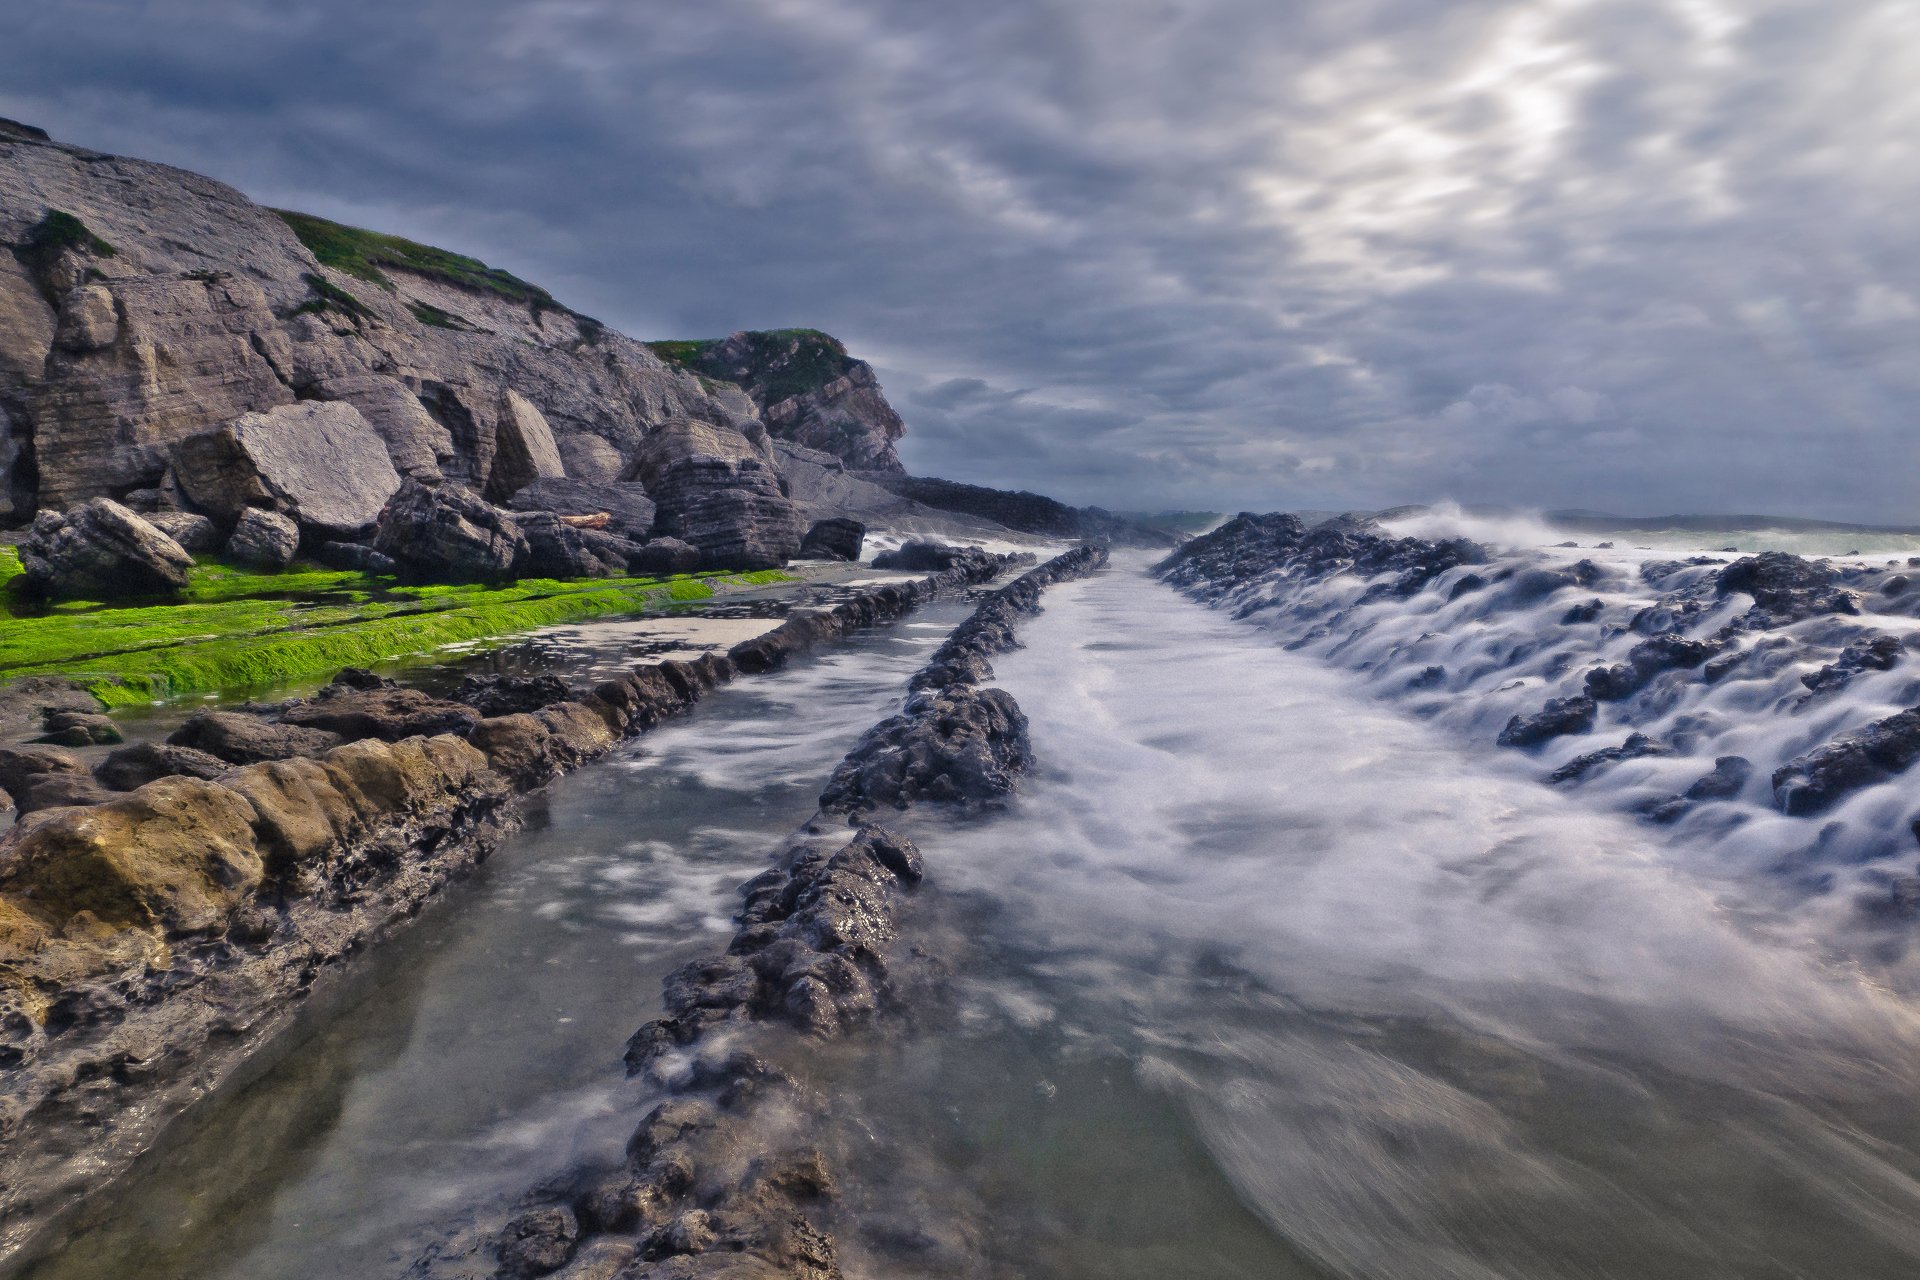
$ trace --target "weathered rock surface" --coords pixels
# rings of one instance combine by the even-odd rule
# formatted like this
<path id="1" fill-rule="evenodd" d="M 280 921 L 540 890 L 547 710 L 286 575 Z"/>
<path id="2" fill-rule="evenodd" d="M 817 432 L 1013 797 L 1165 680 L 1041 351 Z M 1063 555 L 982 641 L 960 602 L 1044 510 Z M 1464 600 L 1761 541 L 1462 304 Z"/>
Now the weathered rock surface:
<path id="1" fill-rule="evenodd" d="M 699 549 L 677 538 L 662 537 L 649 540 L 629 560 L 630 569 L 634 574 L 644 576 L 667 576 L 692 573 L 700 567 L 703 557 Z"/>
<path id="2" fill-rule="evenodd" d="M 221 544 L 219 529 L 207 517 L 193 513 L 176 511 L 158 511 L 142 516 L 146 521 L 166 534 L 191 555 L 215 551 Z"/>
<path id="3" fill-rule="evenodd" d="M 1775 800 L 1783 812 L 1790 814 L 1812 814 L 1824 811 L 1857 790 L 1904 772 L 1920 757 L 1920 708 L 1910 708 L 1844 735 L 1776 769 L 1771 780 Z"/>
<path id="4" fill-rule="evenodd" d="M 352 404 L 308 401 L 241 416 L 228 425 L 181 440 L 172 447 L 172 472 L 189 500 L 204 513 L 229 524 L 254 506 L 283 513 L 316 540 L 350 539 L 368 531 L 401 482 L 381 437 Z"/>
<path id="5" fill-rule="evenodd" d="M 976 562 L 990 555 L 977 547 L 955 546 L 933 541 L 912 540 L 895 549 L 879 553 L 872 562 L 875 568 L 920 572 L 941 571 L 960 565 Z"/>
<path id="6" fill-rule="evenodd" d="M 511 519 L 527 543 L 527 552 L 515 568 L 520 576 L 563 578 L 619 577 L 632 572 L 631 565 L 646 555 L 642 544 L 611 532 L 574 525 L 549 512 L 515 513 Z"/>
<path id="7" fill-rule="evenodd" d="M 479 582 L 499 581 L 512 577 L 529 553 L 528 540 L 511 516 L 464 489 L 450 485 L 429 487 L 410 480 L 401 486 L 380 517 L 375 549 L 392 560 L 406 576 L 423 581 Z"/>
<path id="8" fill-rule="evenodd" d="M 276 723 L 258 715 L 232 711 L 202 711 L 192 716 L 166 739 L 169 744 L 192 748 L 233 764 L 246 764 L 318 754 L 342 742 L 340 735 L 318 729 Z"/>
<path id="9" fill-rule="evenodd" d="M 567 685 L 557 677 L 550 675 L 472 675 L 464 678 L 452 699 L 471 707 L 483 717 L 489 717 L 528 712 L 568 699 L 571 695 Z"/>
<path id="10" fill-rule="evenodd" d="M 1498 746 L 1522 748 L 1536 746 L 1558 736 L 1584 733 L 1592 728 L 1598 710 L 1592 697 L 1582 696 L 1549 700 L 1538 713 L 1530 716 L 1514 715 L 1498 736 Z"/>
<path id="11" fill-rule="evenodd" d="M 1822 614 L 1853 614 L 1858 612 L 1858 596 L 1839 585 L 1836 571 L 1826 562 L 1812 562 L 1786 552 L 1767 552 L 1733 562 L 1719 573 L 1718 590 L 1722 595 L 1744 591 L 1756 601 L 1748 624 L 1757 627 L 1782 625 Z"/>
<path id="12" fill-rule="evenodd" d="M 19 548 L 27 588 L 46 596 L 109 599 L 174 592 L 185 586 L 194 560 L 171 537 L 115 501 L 98 497 L 63 513 L 42 511 Z"/>
<path id="13" fill-rule="evenodd" d="M 1096 507 L 1075 508 L 1051 498 L 1025 491 L 1007 491 L 930 477 L 914 477 L 900 471 L 861 473 L 860 478 L 905 498 L 934 509 L 978 517 L 1008 529 L 1050 538 L 1109 541 L 1116 544 L 1149 547 L 1170 547 L 1175 541 L 1172 536 Z"/>
<path id="14" fill-rule="evenodd" d="M 33 741 L 69 747 L 116 744 L 125 740 L 122 732 L 110 717 L 97 711 L 81 710 L 58 710 L 48 714 L 43 723 L 43 733 Z"/>
<path id="15" fill-rule="evenodd" d="M 513 493 L 509 505 L 512 510 L 523 512 L 551 512 L 558 515 L 587 516 L 605 514 L 609 517 L 608 532 L 643 542 L 649 537 L 655 521 L 655 504 L 642 485 L 635 483 L 602 483 L 574 479 L 539 478 Z"/>
<path id="16" fill-rule="evenodd" d="M 282 725 L 324 732 L 348 740 L 374 738 L 393 743 L 409 737 L 449 734 L 464 737 L 480 719 L 474 709 L 462 703 L 434 697 L 418 689 L 397 687 L 371 688 L 344 687 L 337 684 L 328 687 L 312 700 L 289 707 L 280 716 Z"/>
<path id="17" fill-rule="evenodd" d="M 860 559 L 866 528 L 860 521 L 842 517 L 837 517 L 815 521 L 802 540 L 799 555 L 803 558 L 836 560 L 852 562 Z"/>
<path id="18" fill-rule="evenodd" d="M 797 554 L 804 527 L 799 512 L 782 492 L 769 445 L 758 445 L 731 428 L 685 419 L 663 424 L 636 449 L 626 478 L 639 480 L 657 504 L 655 532 L 680 539 L 700 549 L 704 568 L 756 569 L 780 566 Z"/>
<path id="19" fill-rule="evenodd" d="M 564 463 L 547 420 L 533 404 L 510 387 L 502 393 L 495 433 L 495 449 L 488 486 L 488 496 L 503 503 L 529 485 L 543 479 L 556 480 L 566 476 Z"/>
<path id="20" fill-rule="evenodd" d="M 1002 690 L 955 684 L 913 694 L 901 713 L 872 730 L 836 770 L 821 798 L 821 808 L 828 812 L 867 813 L 884 804 L 903 809 L 922 800 L 977 807 L 1001 803 L 1012 793 L 1016 779 L 1033 761 L 1025 718 L 1012 698 Z"/>
<path id="21" fill-rule="evenodd" d="M 239 514 L 226 545 L 226 556 L 236 563 L 273 572 L 286 568 L 297 555 L 301 531 L 292 519 L 276 512 L 254 508 L 247 508 Z"/>
<path id="22" fill-rule="evenodd" d="M 138 743 L 118 748 L 92 769 L 95 779 L 112 791 L 131 791 L 163 777 L 183 776 L 209 780 L 221 778 L 236 766 L 211 754 L 189 747 L 159 743 Z"/>
<path id="23" fill-rule="evenodd" d="M 0 744 L 22 740 L 43 732 L 50 717 L 62 712 L 94 713 L 101 710 L 101 703 L 83 684 L 70 678 L 58 676 L 26 676 L 0 683 Z"/>

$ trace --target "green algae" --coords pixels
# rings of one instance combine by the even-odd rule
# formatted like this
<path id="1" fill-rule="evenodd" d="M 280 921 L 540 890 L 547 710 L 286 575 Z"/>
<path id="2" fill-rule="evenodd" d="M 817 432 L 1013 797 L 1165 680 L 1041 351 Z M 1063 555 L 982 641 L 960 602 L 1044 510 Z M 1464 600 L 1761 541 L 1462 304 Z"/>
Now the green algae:
<path id="1" fill-rule="evenodd" d="M 712 597 L 716 583 L 758 585 L 787 580 L 779 571 L 693 576 L 576 580 L 528 579 L 503 587 L 448 585 L 410 586 L 355 572 L 300 567 L 280 574 L 262 574 L 220 565 L 202 565 L 177 602 L 122 606 L 71 601 L 46 610 L 17 605 L 0 631 L 0 680 L 28 674 L 62 674 L 84 680 L 109 707 L 320 677 L 346 665 L 371 665 L 395 658 L 549 626 L 647 611 Z"/>

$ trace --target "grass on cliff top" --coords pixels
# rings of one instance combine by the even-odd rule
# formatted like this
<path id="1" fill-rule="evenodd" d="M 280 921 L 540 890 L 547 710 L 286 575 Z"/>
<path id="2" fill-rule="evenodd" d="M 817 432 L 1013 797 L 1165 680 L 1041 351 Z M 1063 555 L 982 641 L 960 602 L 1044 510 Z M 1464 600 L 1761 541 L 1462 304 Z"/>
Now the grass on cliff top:
<path id="1" fill-rule="evenodd" d="M 197 568 L 180 602 L 121 607 L 74 601 L 37 611 L 18 605 L 0 632 L 0 680 L 31 674 L 60 674 L 82 679 L 110 707 L 326 676 L 346 665 L 367 666 L 444 646 L 710 598 L 717 582 L 757 585 L 787 580 L 779 571 L 717 575 L 577 580 L 526 579 L 504 587 L 460 585 L 403 586 L 356 572 L 301 568 L 279 574 L 259 574 L 210 563 Z M 9 577 L 8 561 L 18 568 L 11 548 L 0 548 L 0 583 Z"/>
<path id="2" fill-rule="evenodd" d="M 748 368 L 744 381 L 737 368 L 718 358 L 717 351 L 724 339 L 655 341 L 647 344 L 655 354 L 670 364 L 698 374 L 740 384 L 768 406 L 814 390 L 843 375 L 854 362 L 841 342 L 820 330 L 799 328 L 747 332 Z"/>
<path id="3" fill-rule="evenodd" d="M 294 211 L 273 210 L 321 263 L 392 291 L 396 287 L 382 267 L 413 272 L 471 291 L 489 293 L 529 307 L 536 313 L 546 310 L 567 311 L 548 291 L 468 256 L 417 243 L 404 238 L 350 226 Z"/>

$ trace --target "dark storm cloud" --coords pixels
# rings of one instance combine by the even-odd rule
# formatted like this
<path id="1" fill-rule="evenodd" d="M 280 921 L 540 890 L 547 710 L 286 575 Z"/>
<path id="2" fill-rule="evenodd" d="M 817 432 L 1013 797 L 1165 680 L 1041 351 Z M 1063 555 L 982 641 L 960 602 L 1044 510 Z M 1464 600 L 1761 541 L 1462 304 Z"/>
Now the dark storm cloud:
<path id="1" fill-rule="evenodd" d="M 1920 176 L 1920 63 L 1902 5 L 1855 0 L 990 0 L 958 7 L 913 0 L 593 0 L 130 4 L 60 0 L 14 16 L 0 51 L 0 109 L 75 141 L 213 172 L 260 198 L 459 247 L 548 285 L 581 308 L 646 338 L 807 323 L 833 331 L 875 362 L 912 429 L 905 455 L 916 469 L 1117 506 L 1374 505 L 1437 497 L 1642 510 L 1735 508 L 1917 522 L 1920 254 L 1908 227 Z"/>

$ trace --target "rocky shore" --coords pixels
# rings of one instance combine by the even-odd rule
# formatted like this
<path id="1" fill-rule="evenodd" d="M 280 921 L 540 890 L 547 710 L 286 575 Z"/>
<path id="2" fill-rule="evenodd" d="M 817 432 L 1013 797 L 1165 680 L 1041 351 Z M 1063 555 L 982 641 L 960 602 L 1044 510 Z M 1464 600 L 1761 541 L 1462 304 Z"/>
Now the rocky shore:
<path id="1" fill-rule="evenodd" d="M 818 1142 L 826 1101 L 774 1062 L 779 1045 L 846 1037 L 900 1008 L 900 994 L 931 962 L 900 930 L 900 902 L 927 873 L 918 849 L 878 820 L 924 802 L 985 807 L 1005 800 L 1032 759 L 1025 718 L 1005 692 L 984 687 L 992 656 L 1017 646 L 1014 629 L 1049 585 L 1098 571 L 1108 561 L 1106 549 L 1087 546 L 1066 552 L 988 596 L 916 675 L 903 711 L 871 729 L 828 779 L 818 812 L 773 856 L 773 866 L 744 886 L 738 930 L 726 952 L 689 964 L 667 979 L 664 1016 L 641 1027 L 627 1045 L 627 1071 L 656 1085 L 658 1100 L 634 1130 L 619 1168 L 583 1170 L 532 1189 L 511 1209 L 477 1207 L 472 1219 L 426 1253 L 408 1274 L 434 1280 L 558 1276 L 571 1280 L 791 1277 L 825 1280 L 842 1275 L 837 1235 L 845 1226 L 835 1170 Z"/>
<path id="2" fill-rule="evenodd" d="M 1742 843 L 1807 892 L 1847 894 L 1862 921 L 1882 923 L 1920 918 L 1920 875 L 1910 868 L 1920 816 L 1895 784 L 1920 757 L 1920 689 L 1909 676 L 1920 606 L 1915 559 L 1808 558 L 1780 551 L 1667 558 L 1597 545 L 1501 550 L 1463 539 L 1397 537 L 1376 522 L 1344 516 L 1312 526 L 1289 514 L 1245 514 L 1180 548 L 1157 567 L 1163 580 L 1198 599 L 1274 630 L 1287 644 L 1361 671 L 1385 696 L 1404 701 L 1419 715 L 1456 722 L 1483 742 L 1538 757 L 1546 784 L 1606 795 L 1643 820 L 1715 842 L 1739 827 Z"/>
<path id="3" fill-rule="evenodd" d="M 796 612 L 782 625 L 721 655 L 648 664 L 580 693 L 549 677 L 496 677 L 469 681 L 454 698 L 437 698 L 360 671 L 346 671 L 316 697 L 273 708 L 199 713 L 163 744 L 136 744 L 108 758 L 126 792 L 111 792 L 59 748 L 0 748 L 3 784 L 28 794 L 50 787 L 61 802 L 29 813 L 0 840 L 0 1055 L 8 1069 L 0 1135 L 0 1258 L 16 1256 L 45 1238 L 84 1197 L 101 1194 L 180 1113 L 227 1082 L 292 1023 L 304 1000 L 336 979 L 352 957 L 411 920 L 451 879 L 488 856 L 515 821 L 520 796 L 692 705 L 735 674 L 774 671 L 794 655 L 995 577 L 1020 558 L 972 554 L 923 578 L 855 588 L 832 608 Z"/>

